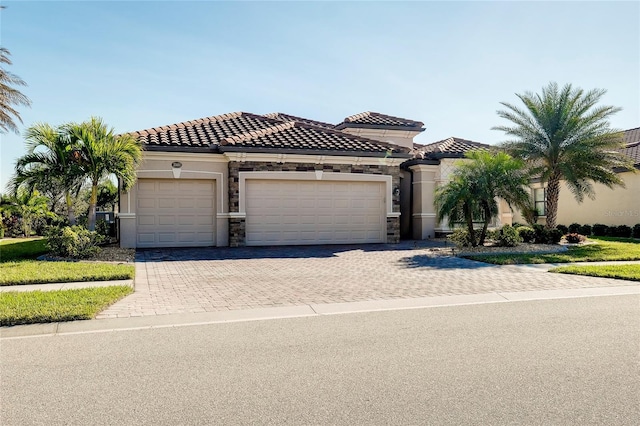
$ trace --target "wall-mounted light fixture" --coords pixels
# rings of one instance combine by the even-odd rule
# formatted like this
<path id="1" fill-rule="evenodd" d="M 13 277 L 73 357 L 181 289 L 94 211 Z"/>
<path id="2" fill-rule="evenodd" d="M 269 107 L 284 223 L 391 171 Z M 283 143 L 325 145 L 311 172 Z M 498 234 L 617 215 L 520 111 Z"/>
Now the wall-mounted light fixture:
<path id="1" fill-rule="evenodd" d="M 397 187 L 396 186 L 393 190 L 393 195 L 395 196 L 399 196 L 400 194 L 400 189 Z"/>
<path id="2" fill-rule="evenodd" d="M 177 161 L 176 161 L 171 164 L 174 178 L 178 179 L 179 178 L 181 173 L 182 163 Z"/>

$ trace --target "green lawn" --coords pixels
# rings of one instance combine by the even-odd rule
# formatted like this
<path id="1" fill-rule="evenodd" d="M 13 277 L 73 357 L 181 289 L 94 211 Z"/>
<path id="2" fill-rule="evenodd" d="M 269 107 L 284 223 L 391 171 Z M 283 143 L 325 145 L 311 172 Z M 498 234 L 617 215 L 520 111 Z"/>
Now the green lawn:
<path id="1" fill-rule="evenodd" d="M 614 278 L 635 281 L 640 281 L 640 264 L 634 264 L 630 265 L 601 265 L 573 266 L 565 266 L 552 269 L 548 272 L 593 276 L 598 277 Z"/>
<path id="2" fill-rule="evenodd" d="M 0 242 L 0 262 L 5 262 L 23 259 L 34 259 L 40 255 L 47 253 L 46 239 L 40 238 L 17 238 L 15 239 L 5 239 Z"/>
<path id="3" fill-rule="evenodd" d="M 91 281 L 101 281 L 133 279 L 134 275 L 134 265 L 79 262 L 57 262 L 35 261 L 0 262 L 0 286 L 48 283 Z"/>
<path id="4" fill-rule="evenodd" d="M 96 314 L 123 297 L 133 292 L 132 288 L 128 286 L 112 286 L 95 288 L 54 291 L 12 292 L 0 293 L 0 326 L 8 326 L 12 325 L 66 321 L 94 318 Z"/>
<path id="5" fill-rule="evenodd" d="M 542 254 L 531 253 L 527 254 L 482 255 L 464 256 L 470 259 L 493 264 L 525 264 L 558 263 L 601 261 L 640 260 L 640 241 L 628 239 L 598 238 L 591 237 L 590 239 L 598 244 L 570 247 L 568 251 L 560 253 Z"/>
<path id="6" fill-rule="evenodd" d="M 39 255 L 47 252 L 45 239 L 7 239 L 0 241 L 0 286 L 64 282 L 87 281 L 102 281 L 128 279 L 134 278 L 134 265 L 129 265 L 92 262 L 59 262 L 37 261 L 33 259 Z"/>

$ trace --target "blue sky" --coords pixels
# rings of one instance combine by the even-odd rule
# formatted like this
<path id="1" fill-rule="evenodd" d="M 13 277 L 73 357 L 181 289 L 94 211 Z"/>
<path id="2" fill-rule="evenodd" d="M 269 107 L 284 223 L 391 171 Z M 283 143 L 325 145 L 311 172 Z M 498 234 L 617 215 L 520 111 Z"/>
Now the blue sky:
<path id="1" fill-rule="evenodd" d="M 349 115 L 369 110 L 424 121 L 427 130 L 415 140 L 424 143 L 455 136 L 487 143 L 500 143 L 504 135 L 490 128 L 502 123 L 495 114 L 502 101 L 518 103 L 515 93 L 538 90 L 550 81 L 568 82 L 586 89 L 607 88 L 603 103 L 624 108 L 612 120 L 613 127 L 624 129 L 640 126 L 640 2 L 152 2 L 56 2 L 2 1 L 8 8 L 1 12 L 1 45 L 11 51 L 14 65 L 8 68 L 30 85 L 23 92 L 33 100 L 32 108 L 21 110 L 25 126 L 38 122 L 57 124 L 101 116 L 120 133 L 234 111 L 264 113 L 277 111 L 335 123 Z M 25 152 L 20 135 L 1 134 L 1 190 L 11 175 L 15 159 Z"/>

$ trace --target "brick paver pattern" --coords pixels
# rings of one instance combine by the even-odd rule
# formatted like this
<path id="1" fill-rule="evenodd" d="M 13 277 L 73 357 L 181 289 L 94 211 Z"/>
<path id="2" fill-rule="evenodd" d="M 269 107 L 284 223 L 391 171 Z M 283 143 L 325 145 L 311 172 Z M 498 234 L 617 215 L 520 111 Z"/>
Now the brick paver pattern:
<path id="1" fill-rule="evenodd" d="M 152 250 L 137 251 L 136 260 L 135 293 L 116 303 L 101 313 L 97 318 L 108 318 L 233 310 L 280 306 L 348 302 L 371 300 L 516 291 L 633 285 L 628 281 L 550 273 L 531 266 L 495 266 L 455 257 L 407 243 L 396 245 L 326 246 L 250 248 L 208 248 Z"/>

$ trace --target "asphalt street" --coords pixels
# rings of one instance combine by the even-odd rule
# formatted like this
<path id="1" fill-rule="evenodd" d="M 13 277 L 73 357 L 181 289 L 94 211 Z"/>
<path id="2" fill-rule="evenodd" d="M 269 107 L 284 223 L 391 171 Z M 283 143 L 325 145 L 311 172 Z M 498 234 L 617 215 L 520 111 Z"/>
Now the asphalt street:
<path id="1" fill-rule="evenodd" d="M 151 329 L 44 336 L 0 340 L 0 425 L 155 425 L 230 424 L 578 424 L 637 425 L 640 418 L 640 296 L 630 295 L 460 306 Z"/>

